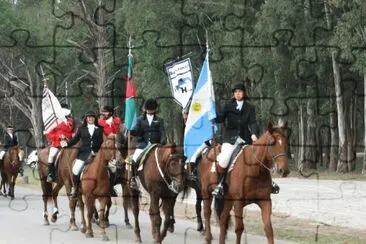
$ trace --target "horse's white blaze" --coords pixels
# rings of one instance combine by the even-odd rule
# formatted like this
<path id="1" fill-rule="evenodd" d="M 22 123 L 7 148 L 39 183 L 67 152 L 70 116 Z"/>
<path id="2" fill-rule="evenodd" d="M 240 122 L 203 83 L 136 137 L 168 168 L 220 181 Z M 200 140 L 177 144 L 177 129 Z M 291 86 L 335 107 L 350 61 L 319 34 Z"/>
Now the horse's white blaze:
<path id="1" fill-rule="evenodd" d="M 278 139 L 279 146 L 280 145 L 282 145 L 282 139 Z"/>
<path id="2" fill-rule="evenodd" d="M 18 154 L 19 160 L 22 161 L 23 161 L 24 153 L 24 151 L 20 151 Z"/>

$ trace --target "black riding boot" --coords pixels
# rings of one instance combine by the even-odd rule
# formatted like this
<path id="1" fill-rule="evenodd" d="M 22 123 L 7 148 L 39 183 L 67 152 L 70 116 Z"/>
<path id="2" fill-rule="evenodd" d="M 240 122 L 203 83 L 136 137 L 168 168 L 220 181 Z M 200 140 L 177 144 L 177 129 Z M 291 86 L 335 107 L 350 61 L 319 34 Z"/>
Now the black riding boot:
<path id="1" fill-rule="evenodd" d="M 71 198 L 75 200 L 77 200 L 79 196 L 80 180 L 80 175 L 74 175 L 73 173 L 73 190 Z"/>
<path id="2" fill-rule="evenodd" d="M 132 164 L 132 175 L 130 184 L 130 188 L 134 190 L 139 191 L 139 186 L 137 176 L 138 178 L 137 174 L 138 175 L 137 173 L 138 167 L 137 163 L 132 160 L 131 162 Z"/>
<path id="3" fill-rule="evenodd" d="M 217 198 L 223 198 L 224 194 L 224 182 L 225 178 L 226 170 L 218 165 L 217 166 L 217 170 L 218 184 L 212 193 L 213 196 Z"/>
<path id="4" fill-rule="evenodd" d="M 49 183 L 53 183 L 51 182 L 55 181 L 55 168 L 54 163 L 48 163 L 48 171 L 47 182 Z"/>
<path id="5" fill-rule="evenodd" d="M 280 189 L 280 188 L 276 183 L 272 181 L 272 192 L 270 193 L 274 194 L 278 194 Z"/>
<path id="6" fill-rule="evenodd" d="M 111 172 L 110 171 L 110 176 L 109 181 L 110 179 L 110 185 L 109 192 L 111 197 L 117 197 L 117 194 L 114 188 L 114 182 L 115 174 Z"/>

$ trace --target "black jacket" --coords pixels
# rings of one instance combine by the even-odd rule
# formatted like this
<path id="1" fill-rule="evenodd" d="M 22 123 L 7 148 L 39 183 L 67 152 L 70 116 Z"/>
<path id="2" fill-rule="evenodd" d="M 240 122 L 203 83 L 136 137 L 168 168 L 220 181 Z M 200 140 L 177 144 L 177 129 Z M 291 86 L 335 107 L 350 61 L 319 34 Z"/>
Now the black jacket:
<path id="1" fill-rule="evenodd" d="M 76 144 L 80 140 L 81 142 L 78 155 L 76 158 L 81 160 L 86 161 L 90 155 L 92 151 L 96 153 L 100 148 L 103 142 L 103 128 L 96 126 L 94 132 L 92 136 L 89 134 L 88 128 L 86 125 L 82 125 L 78 130 L 74 137 L 70 139 L 68 143 L 68 147 L 70 147 Z"/>
<path id="2" fill-rule="evenodd" d="M 233 99 L 225 105 L 222 116 L 218 116 L 218 122 L 224 122 L 224 128 L 223 143 L 228 142 L 226 143 L 234 144 L 238 136 L 245 140 L 246 144 L 251 144 L 252 142 L 251 135 L 254 134 L 257 136 L 259 131 L 256 119 L 255 109 L 254 106 L 244 101 L 242 108 L 239 110 L 236 109 L 237 105 L 236 100 Z"/>
<path id="3" fill-rule="evenodd" d="M 159 143 L 163 145 L 166 144 L 166 137 L 165 132 L 164 123 L 163 119 L 155 115 L 152 121 L 151 125 L 150 126 L 146 115 L 147 114 L 145 114 L 138 117 L 137 120 L 135 127 L 130 131 L 132 135 L 137 137 L 136 148 L 143 149 L 147 146 L 150 141 L 151 144 L 158 143 Z"/>
<path id="4" fill-rule="evenodd" d="M 15 134 L 13 134 L 13 138 L 11 138 L 9 134 L 6 131 L 4 134 L 4 146 L 3 146 L 5 150 L 7 150 L 11 147 L 15 145 L 19 145 L 18 144 L 17 138 Z"/>

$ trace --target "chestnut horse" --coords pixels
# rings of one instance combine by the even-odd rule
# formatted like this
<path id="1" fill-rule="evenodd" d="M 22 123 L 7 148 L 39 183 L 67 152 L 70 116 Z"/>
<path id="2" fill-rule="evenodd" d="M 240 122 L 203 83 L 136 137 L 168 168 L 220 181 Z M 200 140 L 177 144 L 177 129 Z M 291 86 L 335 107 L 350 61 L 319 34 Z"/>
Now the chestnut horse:
<path id="1" fill-rule="evenodd" d="M 1 167 L 0 169 L 1 173 L 1 177 L 0 192 L 1 194 L 1 190 L 2 186 L 4 189 L 4 193 L 3 193 L 6 197 L 6 190 L 5 185 L 7 184 L 9 188 L 8 190 L 8 194 L 11 198 L 13 201 L 14 197 L 14 192 L 15 184 L 18 173 L 21 166 L 21 162 L 23 161 L 24 153 L 23 148 L 17 145 L 9 148 L 5 154 L 3 158 L 3 162 Z"/>
<path id="2" fill-rule="evenodd" d="M 109 189 L 109 181 L 108 162 L 113 159 L 120 161 L 121 157 L 119 149 L 117 145 L 114 137 L 104 137 L 104 141 L 100 149 L 96 155 L 92 162 L 87 165 L 81 176 L 81 191 L 83 199 L 87 209 L 87 222 L 86 237 L 93 237 L 92 223 L 92 219 L 95 208 L 95 200 L 98 199 L 99 201 L 99 224 L 103 241 L 104 240 L 110 240 L 106 234 L 105 229 L 105 213 L 107 204 L 110 200 Z"/>
<path id="3" fill-rule="evenodd" d="M 272 186 L 271 171 L 274 165 L 277 172 L 281 177 L 286 177 L 290 172 L 288 168 L 288 152 L 287 125 L 273 125 L 270 123 L 264 134 L 252 145 L 243 147 L 236 159 L 232 170 L 228 175 L 227 179 L 229 188 L 225 191 L 223 208 L 216 209 L 220 220 L 220 234 L 219 243 L 224 244 L 226 238 L 231 207 L 234 206 L 235 220 L 236 244 L 241 243 L 241 237 L 244 229 L 243 218 L 243 209 L 247 204 L 255 203 L 260 207 L 264 229 L 268 243 L 274 244 L 273 230 L 271 222 L 272 205 L 271 200 L 271 190 Z"/>
<path id="4" fill-rule="evenodd" d="M 174 145 L 164 145 L 166 146 L 157 145 L 152 149 L 149 152 L 146 156 L 142 170 L 137 173 L 144 188 L 150 195 L 150 206 L 149 211 L 152 228 L 152 234 L 155 243 L 161 243 L 167 233 L 168 229 L 173 229 L 174 225 L 174 213 L 173 211 L 178 193 L 183 190 L 185 185 L 184 164 L 184 159 L 182 147 L 178 147 Z M 133 201 L 132 207 L 136 222 L 135 227 L 135 233 L 136 241 L 141 242 L 140 229 L 138 219 L 138 200 L 139 196 L 136 192 L 132 195 Z M 165 217 L 162 232 L 160 230 L 162 219 L 160 215 L 160 211 L 159 200 L 162 199 L 162 207 Z"/>
<path id="5" fill-rule="evenodd" d="M 58 213 L 58 205 L 57 198 L 60 190 L 64 185 L 66 190 L 66 194 L 69 196 L 71 195 L 71 190 L 73 185 L 72 178 L 72 166 L 73 162 L 77 155 L 78 151 L 78 145 L 72 148 L 61 149 L 60 153 L 56 160 L 57 161 L 56 172 L 56 181 L 52 184 L 48 182 L 47 183 L 48 163 L 47 163 L 49 147 L 43 149 L 38 152 L 38 156 L 39 160 L 38 164 L 38 168 L 41 184 L 43 195 L 44 208 L 44 212 L 43 216 L 45 225 L 49 225 L 47 205 L 50 198 L 53 199 L 54 207 L 51 219 L 52 222 L 56 222 Z M 70 229 L 74 231 L 79 230 L 75 222 L 75 213 L 76 201 L 69 197 L 70 219 Z M 83 202 L 79 200 L 79 207 L 81 211 L 81 223 L 82 225 L 81 232 L 85 233 L 86 229 L 86 225 L 84 215 L 84 209 Z"/>

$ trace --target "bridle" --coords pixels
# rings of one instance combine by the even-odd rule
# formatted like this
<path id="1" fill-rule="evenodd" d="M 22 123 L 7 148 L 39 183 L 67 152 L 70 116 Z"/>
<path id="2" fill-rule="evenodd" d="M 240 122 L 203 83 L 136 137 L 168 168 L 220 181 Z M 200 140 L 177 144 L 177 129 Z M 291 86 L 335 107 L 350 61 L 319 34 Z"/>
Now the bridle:
<path id="1" fill-rule="evenodd" d="M 274 143 L 272 143 L 271 144 L 270 139 L 268 139 L 266 145 L 265 143 L 266 148 L 265 151 L 267 151 L 270 156 L 272 154 L 271 159 L 272 165 L 276 165 L 276 159 L 280 157 L 286 157 L 287 155 L 286 153 L 282 153 L 274 154 L 270 153 L 273 152 L 273 147 Z M 254 145 L 250 145 L 252 146 L 253 155 L 254 155 L 256 160 L 262 167 L 266 169 L 273 175 L 275 171 L 275 167 L 269 167 L 264 163 L 266 155 L 265 154 L 262 160 L 260 160 L 258 159 L 255 153 L 254 149 Z M 272 135 L 271 135 L 275 140 L 276 142 L 276 136 Z"/>
<path id="2" fill-rule="evenodd" d="M 176 194 L 180 193 L 179 192 L 180 184 L 181 184 L 179 179 L 176 177 L 171 176 L 169 170 L 169 166 L 174 156 L 174 154 L 170 154 L 168 160 L 165 167 L 167 168 L 167 175 L 169 178 L 171 183 L 169 185 L 169 183 L 164 174 L 160 166 L 159 160 L 158 157 L 158 152 L 159 148 L 158 146 L 155 150 L 155 159 L 158 170 L 162 178 L 169 190 Z"/>

